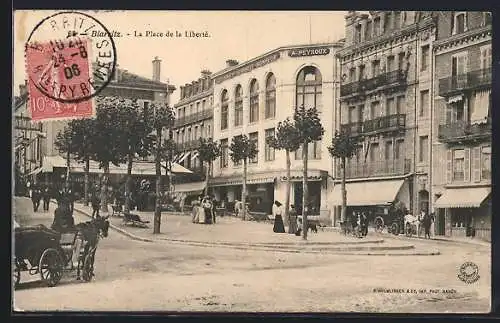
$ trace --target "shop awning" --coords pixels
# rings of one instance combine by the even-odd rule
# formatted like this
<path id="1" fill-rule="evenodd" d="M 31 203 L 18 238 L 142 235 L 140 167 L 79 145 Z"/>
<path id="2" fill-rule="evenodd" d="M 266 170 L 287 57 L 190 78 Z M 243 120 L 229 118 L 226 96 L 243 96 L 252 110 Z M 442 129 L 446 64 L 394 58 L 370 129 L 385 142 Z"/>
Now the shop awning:
<path id="1" fill-rule="evenodd" d="M 437 208 L 465 208 L 480 207 L 481 203 L 488 197 L 491 191 L 491 187 L 468 187 L 466 188 L 460 188 L 446 189 L 443 195 L 435 202 L 434 207 Z"/>
<path id="2" fill-rule="evenodd" d="M 382 205 L 386 205 L 394 201 L 404 182 L 404 180 L 388 180 L 384 181 L 378 181 L 358 182 L 346 183 L 347 206 L 363 206 Z M 341 184 L 339 183 L 334 186 L 333 193 L 333 205 L 341 205 L 342 203 Z"/>
<path id="3" fill-rule="evenodd" d="M 67 160 L 62 157 L 57 155 L 58 156 L 44 156 L 42 162 L 42 168 L 43 172 L 52 172 L 54 167 L 66 168 L 66 161 Z"/>
<path id="4" fill-rule="evenodd" d="M 239 176 L 224 177 L 210 178 L 210 186 L 222 186 L 241 185 L 243 184 L 243 180 L 241 175 L 237 175 Z M 276 176 L 267 176 L 259 174 L 250 174 L 247 178 L 247 184 L 257 184 L 274 183 Z"/>
<path id="5" fill-rule="evenodd" d="M 205 181 L 200 181 L 202 182 L 194 182 L 188 183 L 174 184 L 173 191 L 174 189 L 174 193 L 186 193 L 197 194 L 201 194 L 205 188 Z"/>

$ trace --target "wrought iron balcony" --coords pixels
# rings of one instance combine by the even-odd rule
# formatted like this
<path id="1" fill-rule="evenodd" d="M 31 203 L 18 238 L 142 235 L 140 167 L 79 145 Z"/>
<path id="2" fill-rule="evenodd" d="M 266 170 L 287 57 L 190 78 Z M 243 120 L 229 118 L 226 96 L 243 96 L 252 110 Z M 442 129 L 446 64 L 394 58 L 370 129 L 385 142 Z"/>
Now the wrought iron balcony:
<path id="1" fill-rule="evenodd" d="M 487 122 L 479 124 L 472 124 L 468 121 L 458 121 L 451 123 L 443 124 L 439 125 L 438 132 L 438 137 L 439 141 L 447 143 L 452 143 L 468 141 L 486 137 L 490 137 L 492 134 L 492 129 L 491 120 L 487 118 Z"/>
<path id="2" fill-rule="evenodd" d="M 177 146 L 179 151 L 193 150 L 199 148 L 200 146 L 199 138 L 195 140 L 193 140 L 187 141 L 183 143 L 179 143 Z"/>
<path id="3" fill-rule="evenodd" d="M 348 133 L 352 136 L 357 136 L 362 134 L 363 132 L 363 123 L 361 122 L 352 122 L 350 123 L 341 125 L 341 131 L 344 132 Z"/>
<path id="4" fill-rule="evenodd" d="M 213 110 L 211 109 L 207 109 L 202 111 L 201 111 L 175 120 L 174 127 L 179 127 L 196 122 L 198 122 L 207 119 L 213 118 Z"/>
<path id="5" fill-rule="evenodd" d="M 369 79 L 362 79 L 362 80 L 341 85 L 340 90 L 340 95 L 341 97 L 363 92 L 374 90 L 380 87 L 389 87 L 406 83 L 407 76 L 405 70 L 397 70 L 384 73 Z"/>
<path id="6" fill-rule="evenodd" d="M 361 162 L 357 163 L 352 159 L 346 164 L 346 178 L 364 178 L 386 176 L 394 176 L 407 174 L 411 172 L 411 159 L 399 159 Z M 336 173 L 336 178 L 341 178 L 342 174 L 341 165 L 337 165 Z"/>
<path id="7" fill-rule="evenodd" d="M 491 68 L 487 68 L 469 72 L 464 74 L 461 74 L 440 79 L 439 82 L 439 95 L 444 97 L 449 96 L 456 94 L 462 93 L 463 91 L 475 89 L 483 87 L 490 87 L 492 80 L 492 73 Z"/>
<path id="8" fill-rule="evenodd" d="M 370 120 L 366 120 L 363 124 L 363 133 L 375 133 L 380 132 L 393 131 L 397 130 L 404 129 L 406 125 L 406 114 L 394 114 L 392 115 L 384 116 L 380 117 Z"/>

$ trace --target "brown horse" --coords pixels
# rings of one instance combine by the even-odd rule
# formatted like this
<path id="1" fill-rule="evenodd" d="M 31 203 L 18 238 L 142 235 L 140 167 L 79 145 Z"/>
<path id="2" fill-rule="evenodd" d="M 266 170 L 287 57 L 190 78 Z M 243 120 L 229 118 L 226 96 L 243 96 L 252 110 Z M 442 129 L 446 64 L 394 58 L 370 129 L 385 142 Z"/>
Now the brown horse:
<path id="1" fill-rule="evenodd" d="M 80 269 L 83 269 L 82 273 L 84 280 L 88 281 L 93 277 L 94 261 L 95 254 L 100 237 L 104 238 L 108 236 L 109 225 L 108 216 L 104 217 L 98 216 L 87 222 L 80 223 L 75 226 L 82 242 L 83 242 L 83 252 L 78 256 L 77 275 L 77 280 L 80 280 Z M 79 253 L 79 250 L 75 251 Z"/>

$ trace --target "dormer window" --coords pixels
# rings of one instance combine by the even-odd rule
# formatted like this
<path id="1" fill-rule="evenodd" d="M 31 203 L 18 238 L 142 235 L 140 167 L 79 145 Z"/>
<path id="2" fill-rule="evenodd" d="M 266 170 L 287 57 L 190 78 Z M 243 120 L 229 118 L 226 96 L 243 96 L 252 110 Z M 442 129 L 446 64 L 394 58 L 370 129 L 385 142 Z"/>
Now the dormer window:
<path id="1" fill-rule="evenodd" d="M 370 40 L 372 35 L 371 36 L 372 30 L 372 21 L 367 21 L 365 28 L 365 40 Z"/>
<path id="2" fill-rule="evenodd" d="M 380 33 L 380 21 L 381 23 L 380 17 L 378 17 L 373 20 L 373 37 L 375 37 L 379 35 Z"/>
<path id="3" fill-rule="evenodd" d="M 361 42 L 361 26 L 362 28 L 361 24 L 357 24 L 359 25 L 356 25 L 355 30 L 355 43 L 357 43 Z"/>
<path id="4" fill-rule="evenodd" d="M 467 31 L 467 17 L 466 12 L 460 12 L 454 14 L 452 33 L 453 35 L 463 33 Z"/>
<path id="5" fill-rule="evenodd" d="M 392 12 L 387 12 L 385 16 L 384 27 L 384 32 L 388 32 L 392 30 Z"/>

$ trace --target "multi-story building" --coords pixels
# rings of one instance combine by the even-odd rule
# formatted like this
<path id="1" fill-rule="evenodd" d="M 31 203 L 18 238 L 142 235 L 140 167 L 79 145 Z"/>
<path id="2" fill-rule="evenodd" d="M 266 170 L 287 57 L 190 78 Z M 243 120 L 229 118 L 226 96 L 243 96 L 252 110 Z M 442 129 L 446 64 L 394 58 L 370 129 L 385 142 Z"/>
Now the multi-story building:
<path id="1" fill-rule="evenodd" d="M 346 14 L 345 47 L 338 52 L 342 81 L 340 88 L 340 106 L 337 112 L 338 128 L 347 131 L 353 136 L 360 138 L 357 153 L 347 163 L 346 167 L 348 215 L 353 211 L 364 211 L 373 216 L 388 214 L 388 205 L 397 200 L 403 202 L 407 209 L 415 213 L 429 208 L 430 172 L 430 156 L 432 60 L 432 43 L 435 36 L 435 24 L 429 12 L 413 11 L 372 11 L 368 14 L 350 11 Z M 335 185 L 332 202 L 337 206 L 336 213 L 340 214 L 341 196 L 340 185 Z M 341 177 L 340 162 L 334 175 L 337 180 Z"/>
<path id="2" fill-rule="evenodd" d="M 313 44 L 281 47 L 241 63 L 228 59 L 226 68 L 214 74 L 214 138 L 220 141 L 222 148 L 222 155 L 214 166 L 213 178 L 209 184 L 213 189 L 218 200 L 226 200 L 230 203 L 236 200 L 241 200 L 242 188 L 242 163 L 234 164 L 230 158 L 229 147 L 233 137 L 245 134 L 257 143 L 258 155 L 248 163 L 248 199 L 251 210 L 270 213 L 273 200 L 284 201 L 286 191 L 285 164 L 285 152 L 272 149 L 266 142 L 267 137 L 273 136 L 278 123 L 288 117 L 293 117 L 294 109 L 303 105 L 307 108 L 315 106 L 320 112 L 321 121 L 325 131 L 323 140 L 309 144 L 309 193 L 311 200 L 313 213 L 328 212 L 327 192 L 333 185 L 327 174 L 332 171 L 332 161 L 327 149 L 330 144 L 334 129 L 334 115 L 338 83 L 335 53 L 344 44 L 342 42 L 323 44 Z M 298 212 L 302 209 L 302 154 L 300 150 L 291 156 L 291 179 L 293 183 L 291 191 L 291 203 L 296 205 Z"/>
<path id="3" fill-rule="evenodd" d="M 478 237 L 489 240 L 491 228 L 491 119 L 491 65 L 492 61 L 491 42 L 491 13 L 485 12 L 448 11 L 437 14 L 438 33 L 434 46 L 435 63 L 434 76 L 434 97 L 432 139 L 433 146 L 432 205 L 436 213 L 436 233 L 441 235 Z"/>
<path id="4" fill-rule="evenodd" d="M 195 174 L 182 178 L 182 182 L 175 183 L 174 191 L 179 192 L 196 194 L 205 188 L 205 181 L 202 180 L 206 174 L 204 165 L 199 161 L 197 150 L 199 147 L 200 138 L 213 138 L 213 83 L 211 77 L 211 72 L 207 70 L 203 70 L 199 79 L 180 87 L 180 101 L 173 106 L 176 113 L 176 120 L 172 134 L 173 139 L 176 143 L 179 150 L 179 155 L 175 158 L 176 162 L 193 171 Z"/>

